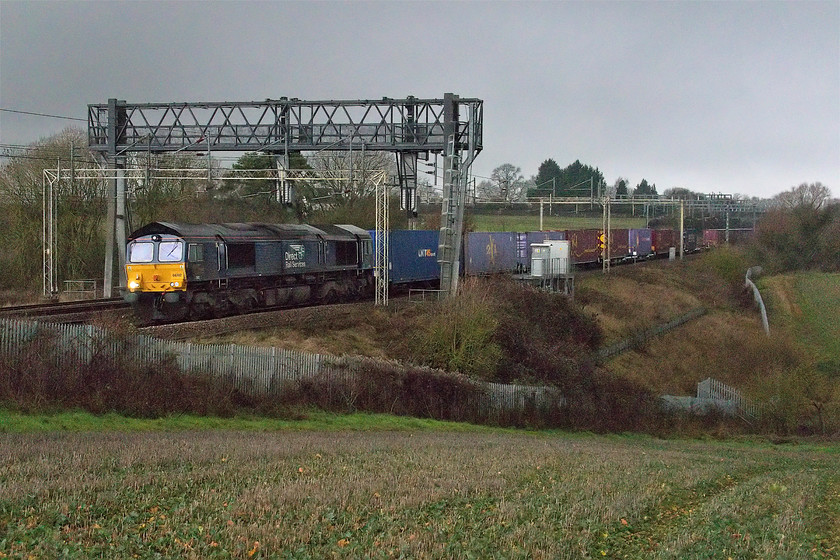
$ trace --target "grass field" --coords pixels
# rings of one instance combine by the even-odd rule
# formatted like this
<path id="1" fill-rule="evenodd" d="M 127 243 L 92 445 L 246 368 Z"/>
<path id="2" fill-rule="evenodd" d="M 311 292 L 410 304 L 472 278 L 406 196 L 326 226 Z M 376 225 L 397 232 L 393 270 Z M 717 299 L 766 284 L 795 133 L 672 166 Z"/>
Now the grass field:
<path id="1" fill-rule="evenodd" d="M 0 558 L 156 558 L 392 558 L 838 558 L 840 554 L 840 448 L 835 446 L 661 440 L 641 437 L 521 433 L 415 421 L 361 416 L 350 430 L 272 429 L 269 422 L 256 429 L 227 430 L 223 421 L 214 421 L 212 430 L 110 431 L 114 418 L 105 418 L 97 432 L 54 432 L 30 426 L 25 432 L 0 434 Z M 78 420 L 94 428 L 97 417 Z"/>
<path id="2" fill-rule="evenodd" d="M 812 345 L 823 358 L 832 359 L 840 362 L 840 319 L 840 274 L 819 274 L 815 273 L 797 276 L 796 281 L 798 305 L 802 312 L 800 323 L 800 331 L 806 343 Z"/>
<path id="3" fill-rule="evenodd" d="M 833 274 L 812 272 L 777 276 L 761 279 L 760 285 L 764 288 L 768 306 L 771 331 L 776 324 L 790 329 L 799 342 L 803 345 L 820 360 L 826 360 L 840 363 L 840 322 L 837 318 L 840 313 L 840 274 Z"/>
<path id="4" fill-rule="evenodd" d="M 540 230 L 540 221 L 538 215 L 501 215 L 473 214 L 468 218 L 474 226 L 476 231 L 512 231 L 523 232 Z M 557 216 L 545 214 L 543 220 L 543 229 L 550 230 L 602 228 L 602 217 L 571 216 L 567 215 Z M 646 223 L 644 217 L 613 216 L 611 222 L 611 228 L 644 228 Z"/>

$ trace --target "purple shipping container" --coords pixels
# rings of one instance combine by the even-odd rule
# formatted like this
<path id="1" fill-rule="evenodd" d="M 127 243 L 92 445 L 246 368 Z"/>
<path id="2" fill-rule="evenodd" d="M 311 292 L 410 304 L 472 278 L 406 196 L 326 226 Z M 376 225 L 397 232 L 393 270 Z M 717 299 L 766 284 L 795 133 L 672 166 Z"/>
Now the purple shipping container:
<path id="1" fill-rule="evenodd" d="M 469 232 L 464 238 L 464 273 L 468 275 L 482 275 L 503 272 L 512 272 L 517 270 L 518 260 L 518 234 L 514 232 Z"/>
<path id="2" fill-rule="evenodd" d="M 566 230 L 566 237 L 570 242 L 571 254 L 572 262 L 576 264 L 600 262 L 601 254 L 601 250 L 599 246 L 599 240 L 600 230 L 594 229 L 585 229 L 581 230 Z"/>
<path id="3" fill-rule="evenodd" d="M 438 230 L 394 230 L 389 233 L 389 279 L 391 284 L 396 284 L 439 280 L 439 271 L 440 271 L 437 257 L 439 234 Z M 374 255 L 376 245 L 378 241 L 375 230 L 370 232 L 374 242 Z"/>
<path id="4" fill-rule="evenodd" d="M 644 228 L 640 229 L 629 229 L 629 252 L 630 256 L 641 258 L 644 258 L 648 256 L 652 253 L 652 231 L 649 229 Z"/>

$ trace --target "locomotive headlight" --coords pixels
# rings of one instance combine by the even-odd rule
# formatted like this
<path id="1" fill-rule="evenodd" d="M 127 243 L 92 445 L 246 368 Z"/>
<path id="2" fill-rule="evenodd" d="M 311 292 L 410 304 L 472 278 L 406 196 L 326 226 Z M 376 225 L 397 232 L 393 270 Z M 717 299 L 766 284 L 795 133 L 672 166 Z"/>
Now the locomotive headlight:
<path id="1" fill-rule="evenodd" d="M 140 287 L 140 283 L 136 281 L 132 280 L 134 281 L 129 282 L 129 287 L 131 290 L 135 290 Z"/>
<path id="2" fill-rule="evenodd" d="M 179 282 L 171 282 L 170 285 L 172 287 L 177 287 L 179 286 Z"/>

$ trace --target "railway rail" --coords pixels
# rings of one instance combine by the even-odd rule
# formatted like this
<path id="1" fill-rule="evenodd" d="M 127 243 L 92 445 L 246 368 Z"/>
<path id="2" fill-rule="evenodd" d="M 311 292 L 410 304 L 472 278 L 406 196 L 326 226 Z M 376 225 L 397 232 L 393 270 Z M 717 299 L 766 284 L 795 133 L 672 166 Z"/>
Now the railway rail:
<path id="1" fill-rule="evenodd" d="M 94 317 L 104 313 L 129 310 L 130 306 L 120 297 L 64 302 L 50 302 L 38 304 L 9 306 L 0 308 L 0 317 L 38 319 L 47 319 L 52 322 L 67 323 L 83 323 L 88 322 Z"/>

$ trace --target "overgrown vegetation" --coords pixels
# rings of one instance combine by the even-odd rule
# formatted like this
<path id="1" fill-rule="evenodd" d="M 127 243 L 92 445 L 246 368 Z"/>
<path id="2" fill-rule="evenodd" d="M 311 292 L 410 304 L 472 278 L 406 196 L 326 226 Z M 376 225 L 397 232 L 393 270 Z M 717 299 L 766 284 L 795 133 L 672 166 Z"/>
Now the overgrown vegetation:
<path id="1" fill-rule="evenodd" d="M 289 412 L 272 400 L 242 393 L 223 380 L 200 375 L 190 375 L 181 371 L 171 359 L 150 363 L 135 363 L 128 344 L 118 337 L 101 341 L 100 348 L 94 348 L 89 359 L 56 359 L 68 350 L 48 333 L 41 333 L 27 344 L 4 356 L 0 364 L 0 404 L 15 409 L 34 413 L 80 409 L 96 414 L 115 413 L 132 417 L 151 418 L 184 413 L 225 417 L 244 412 L 283 416 Z M 105 345 L 117 350 L 106 350 Z"/>
<path id="2" fill-rule="evenodd" d="M 812 185 L 804 184 L 778 196 L 779 206 L 767 213 L 757 225 L 752 254 L 754 259 L 771 272 L 784 272 L 804 270 L 840 271 L 840 204 L 829 201 L 830 191 L 818 183 Z"/>

